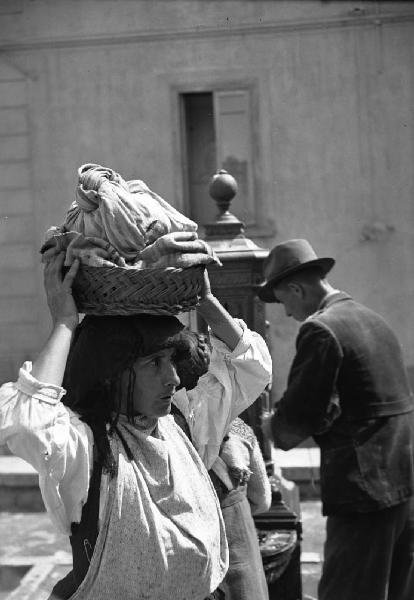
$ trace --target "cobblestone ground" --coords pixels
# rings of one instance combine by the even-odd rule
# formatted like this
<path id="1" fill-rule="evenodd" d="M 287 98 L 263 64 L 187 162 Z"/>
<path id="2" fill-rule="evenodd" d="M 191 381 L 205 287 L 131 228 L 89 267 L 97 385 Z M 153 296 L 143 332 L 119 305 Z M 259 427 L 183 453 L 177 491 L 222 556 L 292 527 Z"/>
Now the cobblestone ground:
<path id="1" fill-rule="evenodd" d="M 46 513 L 15 513 L 1 512 L 0 519 L 0 600 L 33 600 L 46 600 L 54 583 L 68 572 L 71 566 L 71 555 L 68 539 L 55 531 Z M 316 587 L 319 576 L 324 534 L 324 521 L 320 513 L 320 503 L 316 501 L 301 502 L 301 515 L 303 530 L 302 553 L 302 579 L 304 600 L 316 599 Z M 16 587 L 24 581 L 24 597 L 21 591 L 17 596 Z"/>
<path id="2" fill-rule="evenodd" d="M 317 598 L 317 584 L 320 576 L 321 568 L 321 562 L 323 554 L 323 545 L 325 534 L 325 518 L 321 516 L 321 503 L 318 501 L 301 502 L 301 516 L 303 532 L 302 548 L 302 561 L 301 566 L 303 590 L 303 600 L 312 600 Z"/>

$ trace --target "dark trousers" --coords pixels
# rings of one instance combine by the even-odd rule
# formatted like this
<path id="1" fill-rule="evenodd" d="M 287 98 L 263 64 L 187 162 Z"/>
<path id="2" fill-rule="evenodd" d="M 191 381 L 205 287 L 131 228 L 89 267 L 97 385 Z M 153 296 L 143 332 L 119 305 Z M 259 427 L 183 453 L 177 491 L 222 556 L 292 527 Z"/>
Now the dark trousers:
<path id="1" fill-rule="evenodd" d="M 331 516 L 327 518 L 327 533 L 324 552 L 324 562 L 322 576 L 319 585 L 319 600 L 414 600 L 414 498 L 397 506 L 370 513 L 363 513 L 344 516 Z"/>

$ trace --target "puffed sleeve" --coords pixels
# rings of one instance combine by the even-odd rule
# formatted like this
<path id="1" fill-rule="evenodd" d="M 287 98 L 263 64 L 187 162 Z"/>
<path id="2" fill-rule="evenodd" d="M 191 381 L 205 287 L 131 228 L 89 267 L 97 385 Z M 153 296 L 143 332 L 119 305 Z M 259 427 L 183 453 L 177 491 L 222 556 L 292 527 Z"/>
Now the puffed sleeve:
<path id="1" fill-rule="evenodd" d="M 80 521 L 82 507 L 87 498 L 89 483 L 93 462 L 93 437 L 90 428 L 80 420 L 78 416 L 60 401 L 66 391 L 61 387 L 40 382 L 31 375 L 32 364 L 26 361 L 20 370 L 17 382 L 4 384 L 0 389 L 0 444 L 7 444 L 12 452 L 32 465 L 39 474 L 39 485 L 46 508 L 52 520 L 61 532 L 70 533 L 70 523 Z"/>
<path id="2" fill-rule="evenodd" d="M 207 469 L 211 467 L 219 454 L 221 442 L 231 423 L 235 418 L 254 402 L 269 383 L 271 378 L 272 366 L 270 354 L 264 339 L 257 333 L 248 329 L 243 321 L 237 320 L 244 331 L 235 349 L 232 351 L 220 340 L 211 334 L 212 352 L 209 371 L 199 379 L 197 386 L 189 392 L 182 388 L 175 396 L 173 401 L 183 413 L 189 425 L 193 442 Z"/>

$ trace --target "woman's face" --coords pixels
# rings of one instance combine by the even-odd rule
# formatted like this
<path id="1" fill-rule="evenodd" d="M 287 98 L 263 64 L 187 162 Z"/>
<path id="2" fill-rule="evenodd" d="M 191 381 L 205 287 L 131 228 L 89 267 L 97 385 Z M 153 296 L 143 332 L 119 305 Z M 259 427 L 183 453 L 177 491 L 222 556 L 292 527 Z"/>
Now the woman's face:
<path id="1" fill-rule="evenodd" d="M 134 412 L 145 416 L 158 417 L 164 416 L 170 413 L 172 398 L 180 382 L 173 359 L 175 351 L 173 348 L 169 348 L 160 350 L 150 355 L 138 358 L 133 366 L 136 377 L 133 396 L 133 400 Z M 124 390 L 127 390 L 127 382 L 125 377 Z"/>

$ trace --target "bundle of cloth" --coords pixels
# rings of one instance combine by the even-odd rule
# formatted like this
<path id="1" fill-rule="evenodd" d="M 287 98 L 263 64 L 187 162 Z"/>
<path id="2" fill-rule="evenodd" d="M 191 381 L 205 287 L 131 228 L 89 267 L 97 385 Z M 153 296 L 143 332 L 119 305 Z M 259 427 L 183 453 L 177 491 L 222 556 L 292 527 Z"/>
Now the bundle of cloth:
<path id="1" fill-rule="evenodd" d="M 81 264 L 95 267 L 154 268 L 164 268 L 168 267 L 183 268 L 199 265 L 206 265 L 213 262 L 220 264 L 218 257 L 207 243 L 197 237 L 197 224 L 186 217 L 153 191 L 141 180 L 126 181 L 112 169 L 95 164 L 85 164 L 78 169 L 78 184 L 76 190 L 76 198 L 69 208 L 63 225 L 48 228 L 41 253 L 54 246 L 66 252 L 65 266 L 70 266 L 77 257 Z"/>

